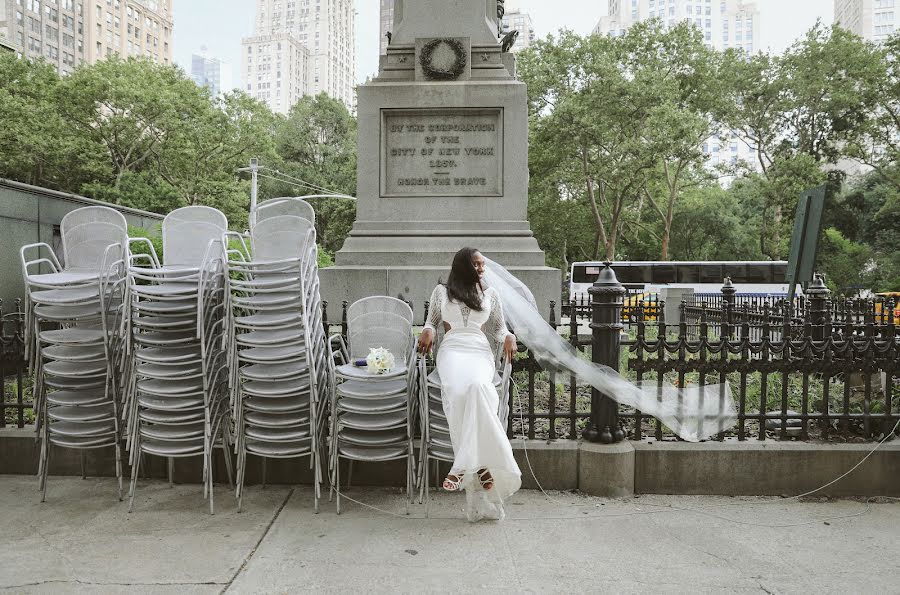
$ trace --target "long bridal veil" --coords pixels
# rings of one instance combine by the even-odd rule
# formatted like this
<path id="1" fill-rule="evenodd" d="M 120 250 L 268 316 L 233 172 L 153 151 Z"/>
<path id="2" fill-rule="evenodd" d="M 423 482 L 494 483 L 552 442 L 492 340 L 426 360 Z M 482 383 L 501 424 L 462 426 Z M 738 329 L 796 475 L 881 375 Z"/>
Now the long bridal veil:
<path id="1" fill-rule="evenodd" d="M 661 386 L 655 381 L 631 383 L 610 367 L 587 361 L 540 316 L 535 300 L 530 290 L 503 267 L 490 259 L 486 259 L 485 284 L 498 290 L 506 318 L 518 338 L 528 347 L 545 370 L 574 374 L 579 380 L 592 386 L 620 404 L 632 407 L 659 420 L 684 440 L 694 442 L 702 440 L 734 426 L 737 420 L 736 409 L 728 383 L 701 386 L 693 385 L 678 387 L 665 383 Z"/>

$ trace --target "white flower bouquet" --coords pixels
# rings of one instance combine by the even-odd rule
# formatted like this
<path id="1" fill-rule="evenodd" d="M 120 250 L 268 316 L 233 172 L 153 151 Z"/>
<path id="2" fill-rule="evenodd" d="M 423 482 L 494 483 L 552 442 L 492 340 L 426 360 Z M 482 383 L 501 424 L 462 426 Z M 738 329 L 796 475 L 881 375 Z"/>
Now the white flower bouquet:
<path id="1" fill-rule="evenodd" d="M 370 374 L 381 375 L 391 372 L 395 366 L 395 359 L 393 354 L 388 350 L 382 347 L 377 348 L 371 348 L 369 354 L 366 359 L 367 366 L 367 370 Z"/>

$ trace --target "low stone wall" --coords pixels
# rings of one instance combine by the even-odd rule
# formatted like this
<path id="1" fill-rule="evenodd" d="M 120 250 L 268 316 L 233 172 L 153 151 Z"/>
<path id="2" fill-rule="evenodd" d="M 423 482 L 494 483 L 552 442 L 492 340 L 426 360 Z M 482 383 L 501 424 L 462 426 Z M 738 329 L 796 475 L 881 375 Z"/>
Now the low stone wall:
<path id="1" fill-rule="evenodd" d="M 874 444 L 830 444 L 787 442 L 711 442 L 698 444 L 667 442 L 627 442 L 611 445 L 563 441 L 548 442 L 515 440 L 512 447 L 522 473 L 523 487 L 527 489 L 578 490 L 593 495 L 611 497 L 626 497 L 636 494 L 676 494 L 744 496 L 769 495 L 799 495 L 821 487 L 848 472 L 874 448 Z M 853 472 L 815 494 L 822 496 L 900 496 L 900 440 L 883 445 Z M 39 450 L 33 428 L 0 430 L 0 474 L 36 474 Z M 353 485 L 404 486 L 405 464 L 401 461 L 374 464 L 354 463 L 351 479 Z M 266 482 L 273 484 L 309 484 L 312 476 L 308 460 L 269 460 L 266 464 Z M 85 474 L 92 476 L 114 476 L 115 466 L 114 451 L 108 448 L 85 453 Z M 81 475 L 81 459 L 78 452 L 53 448 L 51 452 L 51 475 Z M 176 483 L 199 483 L 202 469 L 200 458 L 175 460 L 175 479 Z M 167 478 L 167 468 L 165 460 L 149 456 L 142 477 Z M 250 456 L 248 460 L 247 483 L 253 485 L 262 482 L 263 469 L 260 459 Z M 215 476 L 223 481 L 226 476 L 221 451 L 216 458 Z M 432 485 L 440 482 L 450 465 L 440 463 L 437 474 L 431 471 Z M 348 478 L 348 462 L 343 462 L 342 479 Z"/>

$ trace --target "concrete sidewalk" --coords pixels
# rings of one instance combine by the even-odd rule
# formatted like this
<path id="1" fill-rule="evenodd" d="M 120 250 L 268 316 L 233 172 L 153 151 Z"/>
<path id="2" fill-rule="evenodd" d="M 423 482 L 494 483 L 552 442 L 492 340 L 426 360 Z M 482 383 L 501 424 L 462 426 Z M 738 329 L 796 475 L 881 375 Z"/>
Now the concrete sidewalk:
<path id="1" fill-rule="evenodd" d="M 0 591 L 16 593 L 134 593 L 453 592 L 474 590 L 505 593 L 590 592 L 613 593 L 900 593 L 900 502 L 866 504 L 860 501 L 799 502 L 777 499 L 647 496 L 613 501 L 567 493 L 519 492 L 511 501 L 506 522 L 465 523 L 462 512 L 463 496 L 437 493 L 432 502 L 432 519 L 423 519 L 424 507 L 415 505 L 409 518 L 402 515 L 404 501 L 397 490 L 354 488 L 347 495 L 400 516 L 377 512 L 347 501 L 340 517 L 326 501 L 319 515 L 313 514 L 309 487 L 251 487 L 245 496 L 245 512 L 237 514 L 231 492 L 223 486 L 216 490 L 217 515 L 208 516 L 199 486 L 141 481 L 132 515 L 116 500 L 113 480 L 50 477 L 47 503 L 40 504 L 37 483 L 32 477 L 0 476 Z"/>

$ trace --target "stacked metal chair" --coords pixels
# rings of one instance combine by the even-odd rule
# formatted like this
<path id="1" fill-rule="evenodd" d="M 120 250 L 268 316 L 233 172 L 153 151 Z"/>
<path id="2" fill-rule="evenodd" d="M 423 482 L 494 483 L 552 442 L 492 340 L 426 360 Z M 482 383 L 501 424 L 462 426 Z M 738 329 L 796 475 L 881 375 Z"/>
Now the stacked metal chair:
<path id="1" fill-rule="evenodd" d="M 219 210 L 201 206 L 177 209 L 166 217 L 162 225 L 164 259 L 161 264 L 151 244 L 149 254 L 132 255 L 128 270 L 126 332 L 129 342 L 124 374 L 125 414 L 132 471 L 129 511 L 133 508 L 137 480 L 144 455 L 151 455 L 167 458 L 171 482 L 175 458 L 202 457 L 204 496 L 208 498 L 210 514 L 214 512 L 213 485 L 213 448 L 221 443 L 225 452 L 225 460 L 230 482 L 232 477 L 228 396 L 228 374 L 225 346 L 225 254 L 223 239 L 227 229 L 227 220 Z M 132 245 L 146 240 L 134 238 Z"/>
<path id="2" fill-rule="evenodd" d="M 315 233 L 312 221 L 296 214 L 308 215 L 306 203 L 293 199 L 280 199 L 261 204 L 257 221 L 251 230 L 249 247 L 239 236 L 240 250 L 229 250 L 228 270 L 229 358 L 236 439 L 237 469 L 236 496 L 241 509 L 248 454 L 262 459 L 264 482 L 266 459 L 309 458 L 314 480 L 314 507 L 317 512 L 322 477 L 320 459 L 323 406 L 328 400 L 327 352 L 318 275 Z M 279 214 L 265 207 L 278 204 Z"/>
<path id="3" fill-rule="evenodd" d="M 414 478 L 415 455 L 413 439 L 416 406 L 417 370 L 415 364 L 415 346 L 412 323 L 413 313 L 409 305 L 399 299 L 383 296 L 375 296 L 356 301 L 347 310 L 347 344 L 332 354 L 331 361 L 344 361 L 331 369 L 332 379 L 330 466 L 332 490 L 337 492 L 336 512 L 340 513 L 340 460 L 372 462 L 382 462 L 405 459 L 407 466 L 407 513 L 412 497 Z M 365 367 L 354 365 L 365 360 L 371 348 L 386 348 L 395 356 L 396 369 L 382 375 L 369 374 Z"/>
<path id="4" fill-rule="evenodd" d="M 440 376 L 435 365 L 429 374 L 426 356 L 419 356 L 418 363 L 421 432 L 420 455 L 420 465 L 418 471 L 419 501 L 425 500 L 427 517 L 430 507 L 429 478 L 429 463 L 434 463 L 435 480 L 440 480 L 437 471 L 438 462 L 453 463 L 454 453 L 451 441 L 449 426 L 443 407 L 441 394 L 442 386 Z M 503 426 L 507 427 L 509 411 L 508 398 L 512 367 L 510 362 L 501 355 L 501 347 L 490 336 L 488 339 L 498 363 L 498 369 L 493 380 L 500 396 L 499 401 L 498 415 Z M 444 332 L 444 328 L 438 328 L 436 332 L 433 350 L 435 362 Z"/>
<path id="5" fill-rule="evenodd" d="M 255 218 L 256 225 L 266 219 L 285 215 L 301 217 L 315 224 L 316 220 L 315 209 L 302 197 L 290 198 L 292 197 L 284 197 L 280 198 L 274 198 L 261 202 L 256 209 Z M 309 197 L 312 198 L 318 198 L 319 196 Z"/>
<path id="6" fill-rule="evenodd" d="M 26 320 L 28 357 L 35 374 L 34 405 L 41 448 L 38 472 L 43 501 L 46 497 L 51 446 L 80 450 L 84 474 L 84 450 L 112 447 L 116 450 L 116 471 L 119 482 L 119 499 L 122 497 L 122 461 L 119 438 L 117 380 L 115 363 L 122 354 L 122 336 L 117 332 L 122 314 L 124 283 L 124 253 L 127 240 L 127 225 L 123 216 L 115 210 L 104 207 L 87 207 L 70 212 L 62 219 L 61 227 L 64 267 L 58 260 L 51 247 L 43 243 L 24 246 L 20 253 L 27 292 Z"/>

